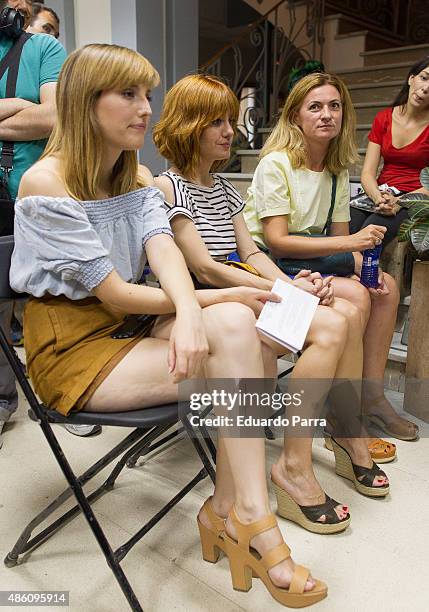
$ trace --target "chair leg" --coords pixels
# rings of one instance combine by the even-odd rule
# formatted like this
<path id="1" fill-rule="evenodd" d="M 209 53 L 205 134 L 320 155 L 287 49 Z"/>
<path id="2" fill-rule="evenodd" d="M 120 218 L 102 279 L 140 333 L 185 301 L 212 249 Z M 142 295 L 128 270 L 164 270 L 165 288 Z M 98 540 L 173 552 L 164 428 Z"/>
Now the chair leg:
<path id="1" fill-rule="evenodd" d="M 144 457 L 153 452 L 157 450 L 163 450 L 163 447 L 173 440 L 178 443 L 179 439 L 178 437 L 185 429 L 181 427 L 171 433 L 162 439 L 137 452 L 131 457 L 126 462 L 127 467 L 131 468 L 135 467 L 137 462 L 140 457 Z"/>
<path id="2" fill-rule="evenodd" d="M 216 474 L 214 469 L 204 449 L 195 433 L 195 432 L 186 414 L 181 416 L 181 420 L 186 431 L 200 458 L 212 481 L 215 485 Z"/>
<path id="3" fill-rule="evenodd" d="M 20 555 L 34 548 L 42 542 L 46 540 L 78 514 L 81 512 L 79 505 L 76 505 L 39 533 L 30 540 L 32 532 L 44 521 L 73 495 L 73 488 L 70 486 L 34 518 L 24 529 L 10 553 L 6 557 L 5 562 L 8 567 L 15 566 Z M 144 431 L 136 429 L 115 447 L 78 477 L 76 479 L 81 488 L 117 457 L 122 454 L 125 450 L 131 446 L 135 446 L 135 442 L 144 435 Z M 104 483 L 88 496 L 88 501 L 93 502 L 108 490 Z M 49 423 L 47 427 L 49 431 L 44 431 L 46 437 L 55 437 L 51 429 Z"/>

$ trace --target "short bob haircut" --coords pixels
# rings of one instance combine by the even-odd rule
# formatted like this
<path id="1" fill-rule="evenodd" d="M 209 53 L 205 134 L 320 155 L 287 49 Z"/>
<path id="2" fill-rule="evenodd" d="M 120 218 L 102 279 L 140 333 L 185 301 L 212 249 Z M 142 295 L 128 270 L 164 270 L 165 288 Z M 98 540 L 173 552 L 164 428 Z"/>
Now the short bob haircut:
<path id="1" fill-rule="evenodd" d="M 296 83 L 289 94 L 278 122 L 263 148 L 261 152 L 262 157 L 274 151 L 287 151 L 293 168 L 305 168 L 307 161 L 307 151 L 305 139 L 302 131 L 296 122 L 296 116 L 305 98 L 313 89 L 326 85 L 333 85 L 339 92 L 343 110 L 341 130 L 338 135 L 330 142 L 325 161 L 326 167 L 331 173 L 336 174 L 345 169 L 358 158 L 355 140 L 356 117 L 350 95 L 345 84 L 339 77 L 325 73 L 313 73 L 304 77 Z"/>
<path id="2" fill-rule="evenodd" d="M 202 133 L 214 120 L 228 116 L 233 126 L 237 123 L 239 111 L 239 102 L 232 90 L 223 82 L 214 76 L 202 74 L 196 74 L 187 76 L 178 81 L 166 94 L 160 119 L 153 129 L 153 139 L 162 156 L 171 162 L 183 175 L 192 177 L 199 163 L 200 151 L 200 138 Z M 211 171 L 217 171 L 225 162 L 220 161 L 213 164 Z"/>
<path id="3" fill-rule="evenodd" d="M 115 45 L 101 44 L 91 44 L 74 51 L 66 60 L 60 73 L 56 92 L 57 114 L 57 122 L 46 148 L 43 157 L 56 155 L 60 157 L 65 185 L 71 197 L 80 200 L 95 200 L 100 179 L 101 163 L 104 143 L 97 121 L 95 109 L 97 100 L 103 91 L 112 90 L 122 90 L 141 85 L 151 89 L 159 83 L 159 75 L 149 61 L 133 50 Z M 144 186 L 142 179 L 138 175 L 138 166 L 137 151 L 124 149 L 115 165 L 112 174 L 112 196 L 120 195 Z M 116 119 L 112 115 L 112 123 Z"/>
<path id="4" fill-rule="evenodd" d="M 414 77 L 424 70 L 424 69 L 429 67 L 429 55 L 427 55 L 418 61 L 412 66 L 400 91 L 393 102 L 392 107 L 401 106 L 401 111 L 404 112 L 408 99 L 410 86 L 409 81 L 411 77 Z"/>

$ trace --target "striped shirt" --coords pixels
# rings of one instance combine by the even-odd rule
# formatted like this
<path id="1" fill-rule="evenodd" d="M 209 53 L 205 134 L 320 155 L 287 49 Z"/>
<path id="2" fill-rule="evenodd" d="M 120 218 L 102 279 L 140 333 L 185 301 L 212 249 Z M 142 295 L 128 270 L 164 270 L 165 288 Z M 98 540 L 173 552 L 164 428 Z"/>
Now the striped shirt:
<path id="1" fill-rule="evenodd" d="M 231 253 L 237 250 L 237 247 L 232 217 L 243 210 L 244 202 L 239 194 L 229 181 L 215 174 L 212 175 L 214 183 L 213 187 L 197 185 L 170 171 L 162 173 L 172 181 L 174 193 L 174 204 L 166 202 L 168 219 L 171 221 L 176 215 L 183 215 L 193 221 L 205 244 L 211 256 L 218 261 L 223 261 Z"/>

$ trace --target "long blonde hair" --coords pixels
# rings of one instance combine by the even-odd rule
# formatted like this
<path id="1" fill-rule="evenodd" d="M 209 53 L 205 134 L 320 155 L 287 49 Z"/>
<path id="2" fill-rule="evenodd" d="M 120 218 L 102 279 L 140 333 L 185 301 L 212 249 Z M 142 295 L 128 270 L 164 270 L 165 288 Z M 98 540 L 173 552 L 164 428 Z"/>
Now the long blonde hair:
<path id="1" fill-rule="evenodd" d="M 232 90 L 221 80 L 211 75 L 195 74 L 180 79 L 166 94 L 160 119 L 154 127 L 153 134 L 153 139 L 161 154 L 172 163 L 186 176 L 192 177 L 199 164 L 200 154 L 200 138 L 203 131 L 213 121 L 227 115 L 234 126 L 237 121 L 239 112 L 239 102 Z M 215 171 L 223 165 L 225 161 L 215 161 L 210 171 Z"/>
<path id="2" fill-rule="evenodd" d="M 67 192 L 74 198 L 80 200 L 96 199 L 99 185 L 103 146 L 103 141 L 97 121 L 95 111 L 96 102 L 102 92 L 107 90 L 120 89 L 141 85 L 151 88 L 159 84 L 159 75 L 149 61 L 133 50 L 115 45 L 99 44 L 91 44 L 74 51 L 65 61 L 59 77 L 56 94 L 57 110 L 57 122 L 46 147 L 43 157 L 60 154 L 62 172 Z M 137 151 L 123 151 L 113 169 L 111 180 L 112 196 L 119 195 L 144 186 L 144 182 L 138 175 Z"/>
<path id="3" fill-rule="evenodd" d="M 296 83 L 289 94 L 278 122 L 265 144 L 261 152 L 262 157 L 274 151 L 286 151 L 288 155 L 293 168 L 305 168 L 308 158 L 305 136 L 296 121 L 297 114 L 307 94 L 315 88 L 325 85 L 332 85 L 339 91 L 343 111 L 341 128 L 338 136 L 331 140 L 325 160 L 325 164 L 328 170 L 335 174 L 346 168 L 358 158 L 355 136 L 356 117 L 350 95 L 344 82 L 337 76 L 324 73 L 313 73 L 304 77 Z"/>

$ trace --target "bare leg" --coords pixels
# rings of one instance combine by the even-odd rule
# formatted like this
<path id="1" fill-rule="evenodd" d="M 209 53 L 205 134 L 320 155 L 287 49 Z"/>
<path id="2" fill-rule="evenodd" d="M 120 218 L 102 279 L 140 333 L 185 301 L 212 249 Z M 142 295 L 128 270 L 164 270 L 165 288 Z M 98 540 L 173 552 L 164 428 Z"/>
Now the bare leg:
<path id="1" fill-rule="evenodd" d="M 307 406 L 316 406 L 328 392 L 345 347 L 348 331 L 347 318 L 332 308 L 320 307 L 317 311 L 307 338 L 307 346 L 296 364 L 292 374 L 288 391 L 293 394 L 295 389 L 295 381 L 301 381 L 296 383 L 298 391 L 302 386 L 302 382 L 310 379 L 310 383 L 306 385 L 306 392 L 305 399 Z M 285 431 L 284 447 L 278 460 L 272 467 L 272 477 L 276 484 L 288 492 L 298 504 L 310 506 L 324 503 L 326 499 L 325 494 L 317 480 L 313 471 L 311 451 L 313 439 L 311 434 L 307 437 L 290 437 Z M 340 519 L 346 518 L 349 508 L 340 504 L 335 509 Z M 324 514 L 318 520 L 323 523 L 326 519 Z"/>
<path id="2" fill-rule="evenodd" d="M 394 330 L 399 300 L 399 291 L 393 278 L 385 273 L 385 281 L 389 289 L 389 294 L 375 298 L 371 297 L 369 305 L 370 309 L 364 336 L 364 355 L 362 405 L 362 409 L 365 414 L 373 414 L 379 416 L 386 424 L 389 430 L 395 432 L 401 437 L 415 437 L 418 432 L 417 426 L 409 420 L 400 418 L 384 394 L 384 373 Z M 333 280 L 336 295 L 345 298 L 360 308 L 362 312 L 368 308 L 367 302 L 369 293 L 359 282 L 350 279 L 337 278 Z"/>
<path id="3" fill-rule="evenodd" d="M 167 370 L 167 347 L 173 319 L 160 321 L 153 331 L 154 338 L 142 340 L 118 365 L 94 393 L 87 408 L 94 410 L 105 410 L 114 405 L 118 408 L 118 401 L 124 410 L 150 404 L 139 386 L 147 387 L 144 383 L 149 373 L 153 376 L 151 383 L 153 389 L 151 399 L 152 405 L 177 393 L 177 387 L 171 384 Z M 207 378 L 263 378 L 264 370 L 260 340 L 255 327 L 255 319 L 251 310 L 239 304 L 220 304 L 203 309 L 203 318 L 210 349 L 205 372 Z M 234 502 L 239 518 L 245 523 L 251 523 L 270 513 L 265 473 L 265 441 L 259 438 L 249 439 L 225 437 L 218 448 L 218 464 L 214 511 L 219 512 L 231 503 L 232 491 L 234 491 Z M 252 544 L 262 555 L 283 542 L 281 531 L 277 527 L 253 538 Z M 269 574 L 276 585 L 287 587 L 290 583 L 294 569 L 294 562 L 290 558 L 271 568 Z M 310 577 L 305 588 L 310 591 L 314 586 L 314 582 Z M 235 536 L 233 525 L 226 524 L 231 537 Z M 205 514 L 200 512 L 200 520 L 208 526 Z M 114 393 L 117 397 L 111 398 L 110 393 Z M 221 496 L 228 498 L 225 503 Z"/>

